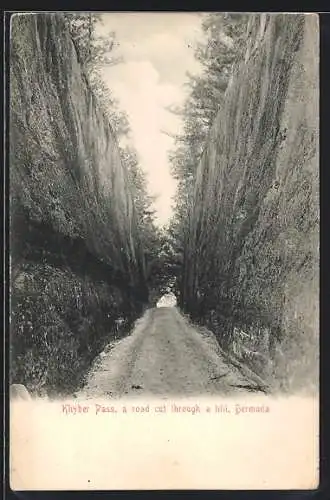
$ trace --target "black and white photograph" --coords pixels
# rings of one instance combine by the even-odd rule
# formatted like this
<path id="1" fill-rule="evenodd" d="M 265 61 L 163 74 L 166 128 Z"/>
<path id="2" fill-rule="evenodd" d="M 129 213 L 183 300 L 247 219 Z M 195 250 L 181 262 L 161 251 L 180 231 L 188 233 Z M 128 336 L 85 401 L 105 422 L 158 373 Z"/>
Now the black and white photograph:
<path id="1" fill-rule="evenodd" d="M 9 78 L 10 290 L 10 382 L 12 462 L 11 475 L 14 489 L 122 489 L 195 488 L 250 489 L 317 487 L 319 363 L 319 15 L 306 13 L 192 12 L 57 12 L 14 12 L 10 19 Z M 277 441 L 267 467 L 262 442 Z M 200 436 L 189 453 L 188 442 L 202 427 L 207 437 Z M 55 451 L 59 439 L 67 450 L 61 460 Z M 110 438 L 113 454 L 104 447 L 101 432 Z M 54 465 L 44 464 L 42 450 L 48 450 Z M 224 462 L 228 469 L 227 479 L 218 475 Z M 195 475 L 204 459 L 206 473 Z M 118 465 L 129 455 L 128 467 Z M 129 448 L 137 450 L 134 461 Z M 96 431 L 93 443 L 87 436 Z"/>

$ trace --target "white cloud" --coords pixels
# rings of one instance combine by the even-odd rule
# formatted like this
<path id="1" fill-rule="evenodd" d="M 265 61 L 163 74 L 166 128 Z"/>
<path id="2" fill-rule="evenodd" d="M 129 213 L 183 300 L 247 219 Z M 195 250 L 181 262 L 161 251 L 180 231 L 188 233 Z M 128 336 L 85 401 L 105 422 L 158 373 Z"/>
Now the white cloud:
<path id="1" fill-rule="evenodd" d="M 171 198 L 174 194 L 176 185 L 170 174 L 167 155 L 173 144 L 173 140 L 161 132 L 161 130 L 176 130 L 178 126 L 178 121 L 176 117 L 165 110 L 164 107 L 182 98 L 180 90 L 172 84 L 159 84 L 159 75 L 150 62 L 145 61 L 131 62 L 124 65 L 118 73 L 111 78 L 108 70 L 107 80 L 121 104 L 128 114 L 129 119 L 133 134 L 134 144 L 137 150 L 142 167 L 148 174 L 149 187 L 151 194 L 159 196 L 155 203 L 160 222 L 165 222 L 171 214 Z"/>
<path id="2" fill-rule="evenodd" d="M 159 73 L 161 81 L 168 81 L 180 85 L 184 79 L 187 68 L 191 71 L 197 71 L 199 66 L 193 55 L 191 36 L 186 36 L 182 33 L 176 34 L 167 33 L 159 33 L 155 34 L 149 38 L 133 44 L 128 42 L 121 44 L 121 50 L 125 55 L 125 59 L 139 61 L 147 60 L 151 62 L 154 67 Z"/>
<path id="3" fill-rule="evenodd" d="M 175 195 L 176 183 L 170 174 L 170 166 L 168 160 L 168 151 L 174 147 L 173 139 L 162 133 L 162 129 L 176 134 L 180 128 L 180 119 L 164 109 L 169 105 L 182 103 L 184 99 L 183 84 L 186 70 L 194 72 L 198 67 L 189 44 L 189 38 L 195 36 L 199 25 L 199 16 L 188 14 L 163 14 L 151 15 L 147 13 L 136 16 L 132 14 L 105 14 L 105 25 L 110 30 L 115 17 L 117 22 L 115 27 L 125 62 L 115 67 L 104 68 L 103 75 L 106 82 L 120 102 L 122 109 L 128 113 L 135 148 L 138 153 L 141 165 L 148 175 L 150 193 L 158 196 L 155 206 L 160 224 L 166 223 L 171 214 L 172 197 Z M 174 23 L 165 22 L 169 17 Z M 155 24 L 150 23 L 152 17 Z"/>

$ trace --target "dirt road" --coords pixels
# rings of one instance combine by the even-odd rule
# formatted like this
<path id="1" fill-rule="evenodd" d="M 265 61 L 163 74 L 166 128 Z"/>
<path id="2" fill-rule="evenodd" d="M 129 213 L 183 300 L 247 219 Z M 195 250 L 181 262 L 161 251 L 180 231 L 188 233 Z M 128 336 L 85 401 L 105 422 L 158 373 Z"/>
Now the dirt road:
<path id="1" fill-rule="evenodd" d="M 176 307 L 161 307 L 147 310 L 143 317 L 137 322 L 130 336 L 109 345 L 95 362 L 89 375 L 85 387 L 76 396 L 86 398 L 116 398 L 124 396 L 153 396 L 158 397 L 224 394 L 258 390 L 258 381 L 231 364 L 219 351 L 213 339 L 205 337 L 189 324 Z"/>

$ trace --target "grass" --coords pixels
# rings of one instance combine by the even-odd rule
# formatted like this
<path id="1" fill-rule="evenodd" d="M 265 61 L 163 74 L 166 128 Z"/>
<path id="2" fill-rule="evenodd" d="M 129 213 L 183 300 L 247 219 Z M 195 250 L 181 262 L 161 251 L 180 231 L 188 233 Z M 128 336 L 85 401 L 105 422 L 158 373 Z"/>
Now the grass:
<path id="1" fill-rule="evenodd" d="M 116 321 L 125 316 L 122 293 L 119 289 L 104 282 L 94 282 L 87 277 L 81 278 L 67 269 L 60 269 L 46 264 L 25 262 L 16 273 L 12 284 L 11 313 L 11 383 L 23 383 L 32 393 L 53 395 L 70 394 L 81 385 L 85 373 L 95 357 L 109 341 L 125 334 L 134 316 L 120 327 Z"/>

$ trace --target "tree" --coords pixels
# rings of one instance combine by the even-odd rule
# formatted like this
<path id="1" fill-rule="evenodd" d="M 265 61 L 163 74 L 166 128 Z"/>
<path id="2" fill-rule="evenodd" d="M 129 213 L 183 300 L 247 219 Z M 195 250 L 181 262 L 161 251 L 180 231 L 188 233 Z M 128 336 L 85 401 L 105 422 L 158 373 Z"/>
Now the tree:
<path id="1" fill-rule="evenodd" d="M 182 291 L 194 273 L 193 264 L 194 258 L 189 253 L 190 216 L 196 173 L 211 128 L 218 113 L 224 102 L 225 94 L 232 72 L 234 63 L 241 57 L 247 27 L 248 15 L 242 14 L 211 13 L 205 15 L 202 22 L 203 40 L 197 43 L 195 50 L 195 56 L 202 66 L 202 72 L 198 75 L 187 74 L 187 79 L 188 96 L 182 107 L 173 106 L 166 109 L 183 118 L 183 133 L 179 135 L 174 135 L 175 147 L 169 156 L 173 176 L 177 179 L 178 183 L 174 215 L 168 230 L 171 251 L 168 251 L 168 260 L 172 262 L 170 266 L 180 285 Z M 195 231 L 200 231 L 196 225 Z"/>
<path id="2" fill-rule="evenodd" d="M 119 46 L 116 40 L 115 32 L 111 31 L 106 35 L 101 36 L 97 34 L 96 25 L 102 22 L 101 14 L 91 13 L 84 13 L 80 14 L 72 13 L 66 13 L 64 15 L 70 31 L 71 36 L 76 48 L 80 62 L 88 72 L 105 65 L 114 65 L 122 62 L 122 58 L 113 54 L 115 48 Z"/>
<path id="3" fill-rule="evenodd" d="M 102 21 L 100 14 L 85 13 L 87 14 L 66 14 L 66 19 L 69 26 L 70 32 L 78 53 L 79 60 L 83 67 L 88 78 L 90 88 L 106 115 L 118 140 L 121 160 L 127 172 L 128 180 L 128 188 L 131 192 L 134 205 L 137 231 L 136 238 L 140 243 L 140 250 L 143 254 L 147 274 L 149 278 L 149 286 L 159 289 L 160 283 L 164 284 L 163 262 L 161 256 L 162 238 L 161 231 L 156 227 L 155 220 L 154 199 L 148 193 L 146 176 L 140 166 L 137 153 L 129 139 L 130 128 L 127 114 L 120 110 L 120 106 L 102 77 L 102 68 L 106 65 L 114 65 L 122 62 L 122 58 L 115 55 L 115 49 L 119 46 L 114 32 L 110 31 L 107 36 L 98 36 L 97 31 L 97 24 Z"/>
<path id="4" fill-rule="evenodd" d="M 160 235 L 159 230 L 155 224 L 154 198 L 148 194 L 147 181 L 146 175 L 139 164 L 137 152 L 131 145 L 120 148 L 121 158 L 128 172 L 128 177 L 137 216 L 137 224 L 144 251 L 147 271 L 150 275 L 152 266 L 158 257 L 160 248 Z"/>
<path id="5" fill-rule="evenodd" d="M 116 50 L 119 46 L 116 36 L 115 31 L 110 31 L 105 35 L 99 35 L 97 29 L 98 24 L 102 24 L 102 18 L 101 14 L 91 13 L 84 13 L 80 14 L 72 13 L 66 13 L 64 17 L 69 28 L 72 39 L 77 51 L 78 58 L 84 69 L 89 81 L 90 87 L 94 95 L 104 110 L 108 118 L 117 137 L 125 135 L 129 132 L 129 124 L 126 114 L 120 111 L 118 100 L 113 95 L 109 88 L 103 80 L 101 71 L 104 66 L 113 66 L 123 62 L 123 58 L 115 54 Z"/>

